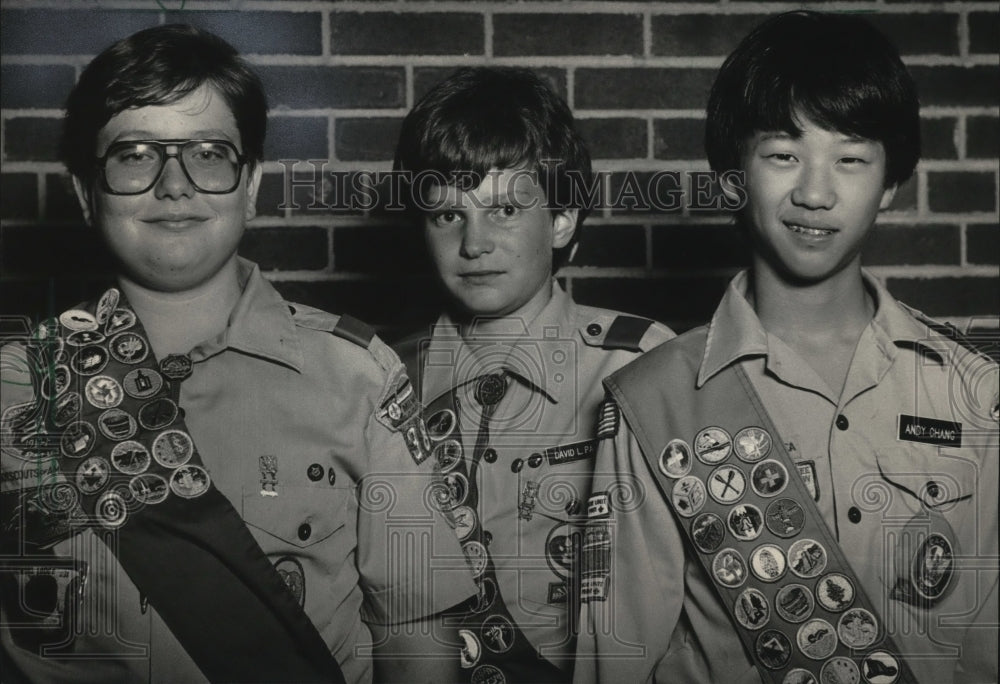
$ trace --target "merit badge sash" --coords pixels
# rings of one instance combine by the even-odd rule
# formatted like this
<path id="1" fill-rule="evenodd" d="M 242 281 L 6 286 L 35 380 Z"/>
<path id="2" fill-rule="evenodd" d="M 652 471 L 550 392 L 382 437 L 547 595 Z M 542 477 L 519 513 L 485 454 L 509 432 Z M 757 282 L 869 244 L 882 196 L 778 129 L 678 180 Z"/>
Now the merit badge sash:
<path id="1" fill-rule="evenodd" d="M 24 467 L 45 476 L 25 480 L 12 507 L 14 519 L 4 526 L 7 546 L 12 536 L 22 556 L 33 555 L 88 527 L 94 529 L 208 679 L 214 682 L 344 682 L 337 662 L 229 501 L 213 484 L 184 421 L 183 410 L 177 405 L 181 382 L 192 373 L 191 360 L 175 354 L 156 362 L 141 322 L 116 288 L 108 290 L 95 305 L 72 310 L 40 325 L 26 345 L 36 400 L 4 411 L 4 452 L 25 461 Z"/>
<path id="2" fill-rule="evenodd" d="M 916 681 L 885 629 L 884 624 L 821 515 L 765 409 L 741 367 L 732 365 L 709 380 L 703 387 L 679 401 L 668 402 L 656 394 L 667 389 L 616 385 L 614 377 L 605 382 L 630 424 L 664 497 L 670 504 L 763 680 L 777 684 L 908 683 Z M 596 519 L 610 515 L 605 494 L 596 494 L 588 505 Z"/>

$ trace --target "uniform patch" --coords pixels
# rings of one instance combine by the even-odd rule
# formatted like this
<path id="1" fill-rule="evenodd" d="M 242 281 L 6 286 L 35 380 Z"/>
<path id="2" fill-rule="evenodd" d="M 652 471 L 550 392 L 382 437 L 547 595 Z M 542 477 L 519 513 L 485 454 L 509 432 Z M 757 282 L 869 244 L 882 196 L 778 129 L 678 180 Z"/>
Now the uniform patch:
<path id="1" fill-rule="evenodd" d="M 115 288 L 110 288 L 103 294 L 98 301 L 95 312 L 95 317 L 98 324 L 103 325 L 107 323 L 118 304 L 120 299 L 120 292 Z"/>
<path id="2" fill-rule="evenodd" d="M 82 458 L 90 452 L 96 442 L 96 430 L 91 424 L 83 421 L 71 423 L 64 431 L 60 440 L 60 446 L 63 454 L 70 458 Z"/>
<path id="3" fill-rule="evenodd" d="M 840 573 L 830 573 L 819 580 L 816 587 L 816 598 L 822 607 L 831 612 L 842 612 L 851 606 L 854 600 L 855 590 L 852 580 Z"/>
<path id="4" fill-rule="evenodd" d="M 788 637 L 780 631 L 771 629 L 761 633 L 756 642 L 756 655 L 767 668 L 775 670 L 783 669 L 789 661 L 791 656 L 791 643 Z"/>
<path id="5" fill-rule="evenodd" d="M 550 568 L 554 574 L 563 579 L 570 579 L 573 575 L 582 549 L 582 532 L 574 525 L 566 523 L 559 523 L 552 528 L 548 534 L 545 545 L 546 559 Z"/>
<path id="6" fill-rule="evenodd" d="M 454 468 L 463 457 L 463 449 L 462 445 L 458 440 L 452 439 L 448 439 L 434 447 L 433 454 L 439 467 L 442 472 L 447 472 Z"/>
<path id="7" fill-rule="evenodd" d="M 300 607 L 304 606 L 305 596 L 305 579 L 303 567 L 298 559 L 288 556 L 279 559 L 275 564 L 275 569 Z"/>
<path id="8" fill-rule="evenodd" d="M 569 590 L 566 582 L 553 582 L 548 585 L 547 599 L 547 603 L 552 604 L 563 604 L 568 603 L 569 595 Z"/>
<path id="9" fill-rule="evenodd" d="M 484 545 L 477 541 L 469 541 L 462 544 L 462 549 L 466 559 L 470 566 L 474 578 L 480 577 L 483 573 L 486 567 L 488 558 L 487 551 Z"/>
<path id="10" fill-rule="evenodd" d="M 455 524 L 454 529 L 460 541 L 463 541 L 471 535 L 476 525 L 477 520 L 475 512 L 469 506 L 458 506 L 452 510 L 452 518 Z"/>
<path id="11" fill-rule="evenodd" d="M 161 375 L 152 369 L 140 368 L 129 372 L 123 379 L 122 383 L 125 393 L 134 398 L 141 399 L 150 397 L 158 393 L 163 383 L 163 379 Z"/>
<path id="12" fill-rule="evenodd" d="M 138 412 L 138 418 L 139 422 L 145 429 L 153 431 L 166 427 L 174 422 L 178 414 L 178 406 L 170 399 L 165 397 L 161 397 L 150 402 L 142 406 Z"/>
<path id="13" fill-rule="evenodd" d="M 694 444 L 695 453 L 699 460 L 710 465 L 722 462 L 732 453 L 732 441 L 728 432 L 718 427 L 707 427 L 700 431 L 696 436 Z"/>
<path id="14" fill-rule="evenodd" d="M 160 503 L 165 500 L 169 493 L 169 487 L 165 479 L 161 475 L 150 473 L 145 473 L 135 477 L 129 482 L 129 486 L 137 502 L 144 504 L 155 504 Z"/>
<path id="15" fill-rule="evenodd" d="M 542 453 L 550 466 L 557 466 L 582 460 L 596 456 L 598 439 L 592 439 L 548 448 Z"/>
<path id="16" fill-rule="evenodd" d="M 847 647 L 854 649 L 864 649 L 876 642 L 879 635 L 879 628 L 875 616 L 869 611 L 862 608 L 853 608 L 842 614 L 838 622 L 837 632 L 840 639 Z"/>
<path id="17" fill-rule="evenodd" d="M 659 468 L 664 475 L 674 478 L 680 478 L 686 476 L 691 471 L 692 463 L 690 449 L 685 441 L 678 439 L 669 441 L 662 451 L 659 458 Z"/>
<path id="18" fill-rule="evenodd" d="M 712 573 L 717 582 L 727 587 L 733 588 L 743 584 L 747 576 L 747 569 L 745 561 L 739 552 L 731 548 L 726 548 L 719 552 L 713 560 L 712 565 Z"/>
<path id="19" fill-rule="evenodd" d="M 162 432 L 154 441 L 152 447 L 152 455 L 159 464 L 167 468 L 175 468 L 186 464 L 191 458 L 194 452 L 194 445 L 189 435 L 182 430 L 174 429 Z"/>
<path id="20" fill-rule="evenodd" d="M 112 356 L 117 360 L 122 363 L 134 365 L 143 361 L 148 356 L 149 350 L 149 345 L 142 337 L 134 332 L 128 331 L 120 333 L 111 340 L 109 347 Z"/>
<path id="21" fill-rule="evenodd" d="M 377 416 L 383 424 L 387 424 L 391 429 L 396 430 L 413 419 L 420 412 L 420 403 L 408 378 L 403 376 L 396 388 L 387 398 L 383 400 L 377 412 Z"/>
<path id="22" fill-rule="evenodd" d="M 777 536 L 784 538 L 791 538 L 800 533 L 803 527 L 805 514 L 801 506 L 797 501 L 787 498 L 781 498 L 769 503 L 765 515 L 765 524 L 770 531 Z"/>
<path id="23" fill-rule="evenodd" d="M 788 622 L 797 624 L 807 619 L 813 612 L 815 605 L 815 600 L 809 588 L 801 584 L 791 584 L 781 587 L 775 599 L 775 607 L 780 617 Z"/>
<path id="24" fill-rule="evenodd" d="M 320 463 L 313 463 L 307 467 L 306 474 L 308 479 L 313 482 L 316 482 L 323 478 L 324 470 Z"/>
<path id="25" fill-rule="evenodd" d="M 443 478 L 443 483 L 446 489 L 447 503 L 450 508 L 464 504 L 469 494 L 469 485 L 468 480 L 464 474 L 457 472 L 446 473 Z"/>
<path id="26" fill-rule="evenodd" d="M 958 448 L 962 446 L 962 423 L 903 414 L 899 413 L 897 439 L 901 441 L 916 442 L 938 446 Z"/>
<path id="27" fill-rule="evenodd" d="M 485 577 L 479 582 L 478 593 L 475 604 L 470 608 L 472 612 L 477 614 L 485 612 L 492 607 L 498 594 L 496 581 L 489 577 Z"/>
<path id="28" fill-rule="evenodd" d="M 728 527 L 732 535 L 742 541 L 751 541 L 759 537 L 764 526 L 763 521 L 763 516 L 759 508 L 751 504 L 744 504 L 735 507 L 730 510 L 727 521 Z"/>
<path id="29" fill-rule="evenodd" d="M 75 482 L 79 491 L 85 494 L 93 494 L 101 490 L 108 482 L 110 475 L 110 468 L 107 462 L 103 458 L 97 457 L 91 457 L 83 461 L 77 470 Z"/>
<path id="30" fill-rule="evenodd" d="M 416 464 L 420 464 L 429 458 L 432 452 L 430 439 L 427 433 L 424 421 L 418 416 L 407 425 L 403 430 L 403 434 L 404 440 L 411 455 Z"/>
<path id="31" fill-rule="evenodd" d="M 527 481 L 521 491 L 518 507 L 518 519 L 529 521 L 532 519 L 534 509 L 536 505 L 536 499 L 539 489 L 538 483 L 531 481 Z"/>
<path id="32" fill-rule="evenodd" d="M 430 439 L 436 442 L 446 438 L 452 433 L 455 428 L 457 422 L 455 413 L 450 409 L 443 409 L 428 417 L 425 423 Z"/>
<path id="33" fill-rule="evenodd" d="M 734 503 L 742 498 L 746 489 L 746 477 L 740 469 L 731 465 L 723 465 L 715 469 L 708 478 L 708 489 L 713 499 L 722 504 L 730 504 Z"/>
<path id="34" fill-rule="evenodd" d="M 119 471 L 128 475 L 137 475 L 146 471 L 149 467 L 152 460 L 148 449 L 140 442 L 129 440 L 116 445 L 111 451 L 111 464 Z"/>
<path id="35" fill-rule="evenodd" d="M 876 651 L 865 657 L 861 665 L 861 673 L 865 681 L 871 684 L 895 684 L 899 677 L 900 671 L 899 662 L 896 657 L 885 651 Z"/>
<path id="36" fill-rule="evenodd" d="M 802 625 L 799 629 L 796 636 L 796 642 L 800 651 L 809 658 L 816 660 L 823 660 L 831 656 L 836 650 L 838 641 L 836 631 L 830 623 L 822 619 L 814 618 Z"/>
<path id="37" fill-rule="evenodd" d="M 193 371 L 193 365 L 191 360 L 187 355 L 181 354 L 170 354 L 159 361 L 159 370 L 162 375 L 167 378 L 174 381 L 182 381 L 191 375 Z"/>
<path id="38" fill-rule="evenodd" d="M 757 578 L 764 582 L 775 582 L 785 574 L 786 568 L 786 559 L 784 553 L 776 544 L 763 544 L 752 551 L 749 560 L 750 569 Z"/>
<path id="39" fill-rule="evenodd" d="M 752 426 L 739 430 L 734 439 L 734 449 L 738 457 L 745 462 L 754 463 L 763 459 L 770 453 L 772 446 L 772 439 L 768 432 L 762 428 Z"/>
<path id="40" fill-rule="evenodd" d="M 725 525 L 719 516 L 712 513 L 704 513 L 693 521 L 691 528 L 692 539 L 699 550 L 704 553 L 713 553 L 718 549 L 725 537 Z"/>
<path id="41" fill-rule="evenodd" d="M 691 517 L 700 511 L 704 505 L 707 497 L 705 487 L 701 480 L 694 476 L 686 476 L 676 482 L 672 491 L 672 498 L 675 508 L 679 514 L 685 517 Z"/>
<path id="42" fill-rule="evenodd" d="M 183 498 L 195 498 L 205 493 L 210 487 L 210 477 L 205 469 L 197 465 L 189 464 L 177 468 L 170 477 L 170 488 L 173 493 Z"/>
<path id="43" fill-rule="evenodd" d="M 86 311 L 76 309 L 72 309 L 62 313 L 59 317 L 59 322 L 66 328 L 73 331 L 84 331 L 95 330 L 99 327 L 98 322 L 95 316 Z"/>
<path id="44" fill-rule="evenodd" d="M 105 334 L 111 336 L 128 329 L 134 326 L 137 320 L 135 314 L 131 311 L 127 309 L 116 309 L 109 317 L 105 327 Z"/>
<path id="45" fill-rule="evenodd" d="M 504 653 L 510 650 L 514 642 L 514 631 L 512 623 L 501 615 L 492 615 L 486 619 L 481 629 L 482 642 L 487 649 L 495 653 Z"/>
<path id="46" fill-rule="evenodd" d="M 811 539 L 800 539 L 792 544 L 788 552 L 789 567 L 798 576 L 804 578 L 813 578 L 822 573 L 827 563 L 827 552 L 821 544 Z"/>
<path id="47" fill-rule="evenodd" d="M 94 375 L 102 371 L 106 366 L 110 358 L 108 351 L 102 347 L 98 346 L 88 346 L 83 348 L 71 357 L 70 365 L 74 371 L 81 375 L 88 376 Z"/>
<path id="48" fill-rule="evenodd" d="M 831 659 L 822 666 L 821 673 L 821 679 L 824 683 L 829 682 L 839 684 L 858 684 L 860 681 L 860 671 L 854 661 L 850 658 L 841 656 Z"/>
<path id="49" fill-rule="evenodd" d="M 84 393 L 88 402 L 96 408 L 101 409 L 106 409 L 118 406 L 121 402 L 124 394 L 121 385 L 114 379 L 108 376 L 97 376 L 92 378 L 86 383 Z"/>
<path id="50" fill-rule="evenodd" d="M 954 568 L 954 549 L 950 540 L 941 533 L 932 533 L 919 545 L 909 562 L 908 577 L 899 577 L 890 594 L 891 598 L 921 607 L 932 606 L 946 594 L 953 578 Z"/>
<path id="51" fill-rule="evenodd" d="M 611 510 L 608 493 L 606 492 L 592 494 L 588 499 L 587 517 L 592 519 L 597 518 L 605 518 L 610 516 Z"/>
<path id="52" fill-rule="evenodd" d="M 782 684 L 819 684 L 813 674 L 806 670 L 801 668 L 794 668 L 786 673 L 782 681 Z"/>
<path id="53" fill-rule="evenodd" d="M 743 627 L 749 630 L 757 630 L 763 628 L 770 619 L 770 609 L 766 598 L 763 593 L 752 587 L 744 590 L 737 598 L 734 605 L 734 613 L 737 620 Z M 834 635 L 834 644 L 837 639 Z"/>
<path id="54" fill-rule="evenodd" d="M 58 427 L 63 427 L 74 421 L 79 419 L 83 406 L 80 394 L 76 392 L 68 392 L 57 399 L 54 408 L 52 418 L 54 424 Z"/>
<path id="55" fill-rule="evenodd" d="M 481 654 L 481 647 L 479 642 L 474 633 L 470 630 L 462 629 L 458 633 L 462 641 L 462 646 L 460 650 L 460 668 L 467 669 L 474 667 L 479 661 Z"/>
<path id="56" fill-rule="evenodd" d="M 801 479 L 814 501 L 819 501 L 820 497 L 820 492 L 817 481 L 815 462 L 810 460 L 808 461 L 799 461 L 795 463 L 796 468 Z"/>
<path id="57" fill-rule="evenodd" d="M 599 410 L 597 424 L 597 437 L 601 439 L 613 437 L 618 433 L 620 425 L 620 411 L 613 399 L 607 398 L 602 401 Z"/>
<path id="58" fill-rule="evenodd" d="M 472 684 L 507 684 L 506 676 L 500 669 L 491 665 L 482 665 L 474 670 L 471 679 Z"/>

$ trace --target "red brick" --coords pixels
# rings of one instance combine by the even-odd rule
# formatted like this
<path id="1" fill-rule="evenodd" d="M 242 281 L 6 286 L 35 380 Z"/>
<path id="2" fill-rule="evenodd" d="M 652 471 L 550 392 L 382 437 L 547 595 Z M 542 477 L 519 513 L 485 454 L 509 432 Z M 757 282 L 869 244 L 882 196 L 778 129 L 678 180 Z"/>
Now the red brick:
<path id="1" fill-rule="evenodd" d="M 456 71 L 458 67 L 415 67 L 414 72 L 414 96 L 417 101 L 437 84 Z M 531 69 L 542 79 L 561 97 L 565 100 L 567 96 L 567 78 L 565 69 L 553 67 L 545 67 Z"/>
<path id="2" fill-rule="evenodd" d="M 954 225 L 893 225 L 877 225 L 865 246 L 863 254 L 863 264 L 871 266 L 898 265 L 957 265 L 961 263 L 961 240 L 959 227 Z"/>
<path id="3" fill-rule="evenodd" d="M 576 121 L 577 129 L 586 142 L 592 159 L 645 158 L 647 153 L 647 128 L 645 120 L 634 118 L 583 118 Z"/>
<path id="4" fill-rule="evenodd" d="M 901 55 L 933 54 L 950 55 L 958 54 L 958 15 L 950 13 L 919 13 L 907 14 L 885 13 L 865 14 L 866 19 L 889 37 Z"/>
<path id="5" fill-rule="evenodd" d="M 44 210 L 45 221 L 57 223 L 72 223 L 76 225 L 84 225 L 84 220 L 81 207 L 75 193 L 69 173 L 61 174 L 47 174 L 45 178 L 46 199 Z"/>
<path id="6" fill-rule="evenodd" d="M 575 266 L 614 267 L 641 267 L 646 265 L 646 244 L 644 227 L 637 225 L 599 225 L 588 221 L 582 227 L 577 251 L 570 265 Z"/>
<path id="7" fill-rule="evenodd" d="M 995 117 L 982 116 L 984 117 L 973 116 L 966 119 L 966 151 L 968 157 L 979 159 L 994 159 L 1000 156 L 1000 121 Z"/>
<path id="8" fill-rule="evenodd" d="M 642 51 L 642 19 L 639 15 L 562 13 L 558 14 L 495 14 L 494 19 L 493 51 L 496 56 L 544 55 L 639 55 Z"/>
<path id="9" fill-rule="evenodd" d="M 912 211 L 917 209 L 918 179 L 916 173 L 912 177 L 900 185 L 896 192 L 889 208 L 892 211 Z"/>
<path id="10" fill-rule="evenodd" d="M 62 120 L 57 118 L 23 117 L 15 117 L 4 121 L 4 143 L 3 158 L 7 161 L 59 161 L 58 143 L 62 128 Z"/>
<path id="11" fill-rule="evenodd" d="M 71 66 L 51 65 L 24 65 L 11 64 L 0 67 L 0 83 L 2 83 L 3 108 L 61 108 L 75 82 L 75 71 Z"/>
<path id="12" fill-rule="evenodd" d="M 335 55 L 358 55 L 362 54 L 383 55 L 479 55 L 484 54 L 484 20 L 481 14 L 452 12 L 446 13 L 332 12 L 330 16 L 331 28 L 331 52 Z"/>
<path id="13" fill-rule="evenodd" d="M 294 226 L 281 227 L 253 227 L 246 230 L 239 246 L 239 253 L 247 258 L 257 262 L 263 271 L 278 270 L 325 270 L 329 264 L 329 248 L 326 228 Z"/>
<path id="14" fill-rule="evenodd" d="M 715 69 L 689 68 L 581 68 L 576 71 L 574 103 L 576 107 L 585 109 L 678 108 L 704 109 L 709 90 L 715 76 Z"/>
<path id="15" fill-rule="evenodd" d="M 294 66 L 268 66 L 259 68 L 271 108 L 396 108 L 405 106 L 405 73 L 403 67 L 316 67 Z"/>
<path id="16" fill-rule="evenodd" d="M 995 191 L 996 174 L 985 172 L 973 172 L 949 171 L 927 173 L 928 183 L 928 204 L 931 211 L 964 213 L 969 212 L 992 212 L 996 210 Z"/>
<path id="17" fill-rule="evenodd" d="M 699 160 L 705 158 L 704 142 L 705 132 L 705 119 L 659 119 L 654 121 L 654 156 L 659 159 L 688 160 Z"/>
<path id="18" fill-rule="evenodd" d="M 346 280 L 311 282 L 277 280 L 274 285 L 288 301 L 316 307 L 338 314 L 349 314 L 370 324 L 378 326 L 390 326 L 394 329 L 402 330 L 433 319 L 442 310 L 442 301 L 433 276 L 420 277 L 409 276 L 405 278 L 381 278 L 377 280 Z"/>
<path id="19" fill-rule="evenodd" d="M 329 146 L 327 140 L 327 119 L 319 117 L 293 117 L 271 116 L 268 122 L 268 129 L 264 152 L 264 160 L 293 159 L 298 160 L 329 159 Z"/>
<path id="20" fill-rule="evenodd" d="M 322 40 L 321 33 L 322 15 L 318 12 L 283 12 L 231 11 L 196 11 L 168 12 L 167 22 L 178 22 L 191 24 L 215 33 L 227 41 L 240 52 L 246 54 L 322 55 Z"/>
<path id="21" fill-rule="evenodd" d="M 338 118 L 335 123 L 335 152 L 337 160 L 346 161 L 391 161 L 394 157 L 395 148 L 399 135 L 402 118 L 375 117 L 373 118 Z"/>
<path id="22" fill-rule="evenodd" d="M 35 174 L 25 173 L 2 173 L 0 177 L 0 196 L 4 197 L 0 205 L 0 219 L 36 219 L 38 215 L 37 178 Z"/>
<path id="23" fill-rule="evenodd" d="M 373 273 L 386 275 L 427 274 L 432 272 L 427 256 L 421 227 L 412 223 L 395 226 L 362 225 L 337 227 L 333 234 L 333 253 L 335 271 L 340 272 Z"/>
<path id="24" fill-rule="evenodd" d="M 294 164 L 294 173 L 291 178 L 286 178 L 286 172 L 264 174 L 257 200 L 258 214 L 262 216 L 283 216 L 287 208 L 293 216 L 340 216 L 361 215 L 365 199 L 361 196 L 364 188 L 353 176 L 365 172 L 357 171 L 345 172 L 332 169 L 324 163 L 317 167 L 307 163 Z"/>
<path id="25" fill-rule="evenodd" d="M 719 225 L 672 225 L 654 226 L 652 234 L 652 264 L 655 269 L 668 269 L 672 272 L 703 269 L 742 268 L 749 266 L 750 253 L 748 241 L 743 230 L 730 223 Z"/>
<path id="26" fill-rule="evenodd" d="M 1000 226 L 995 225 L 969 225 L 966 229 L 966 241 L 967 261 L 971 264 L 983 264 L 996 265 L 1000 264 Z"/>
<path id="27" fill-rule="evenodd" d="M 949 117 L 921 120 L 921 156 L 925 159 L 954 159 L 958 157 L 955 142 L 955 135 L 956 119 Z"/>
<path id="28" fill-rule="evenodd" d="M 1000 50 L 1000 12 L 971 12 L 968 17 L 970 40 L 969 51 L 974 54 L 985 54 L 996 55 Z"/>
<path id="29" fill-rule="evenodd" d="M 1000 290 L 996 286 L 996 279 L 988 277 L 958 277 L 954 278 L 888 278 L 886 284 L 891 293 L 905 303 L 931 316 L 965 316 L 982 315 L 995 316 L 1000 309 Z"/>
<path id="30" fill-rule="evenodd" d="M 12 9 L 0 11 L 0 44 L 3 54 L 72 54 L 95 55 L 112 43 L 139 30 L 159 24 L 159 13 L 154 11 L 122 11 L 91 9 L 77 10 L 33 9 L 29 10 Z"/>
<path id="31" fill-rule="evenodd" d="M 653 15 L 652 20 L 652 51 L 653 55 L 678 56 L 727 56 L 748 33 L 765 19 L 767 15 L 745 14 L 729 15 L 707 14 L 692 14 L 688 15 Z"/>
<path id="32" fill-rule="evenodd" d="M 1000 69 L 996 66 L 918 66 L 908 67 L 917 84 L 922 106 L 996 106 L 999 99 L 996 84 L 1000 78 Z"/>
<path id="33" fill-rule="evenodd" d="M 638 215 L 658 215 L 668 213 L 679 213 L 683 208 L 685 201 L 683 194 L 687 186 L 686 178 L 681 173 L 633 172 L 612 173 L 607 184 L 607 203 L 613 214 Z"/>

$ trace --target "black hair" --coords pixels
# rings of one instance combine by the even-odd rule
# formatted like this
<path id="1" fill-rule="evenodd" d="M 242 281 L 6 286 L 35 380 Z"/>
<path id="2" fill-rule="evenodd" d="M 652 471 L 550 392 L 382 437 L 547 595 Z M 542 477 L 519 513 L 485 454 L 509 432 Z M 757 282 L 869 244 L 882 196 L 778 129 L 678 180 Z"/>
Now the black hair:
<path id="1" fill-rule="evenodd" d="M 207 82 L 224 98 L 236 121 L 243 153 L 254 164 L 262 160 L 267 121 L 267 100 L 259 77 L 227 42 L 212 33 L 184 24 L 171 24 L 142 30 L 110 46 L 91 61 L 68 97 L 60 149 L 62 159 L 71 173 L 85 181 L 91 181 L 95 168 L 96 141 L 99 132 L 113 116 L 127 109 L 174 103 Z"/>
<path id="2" fill-rule="evenodd" d="M 826 129 L 881 142 L 887 155 L 885 186 L 899 184 L 911 177 L 920 155 L 919 103 L 915 85 L 895 48 L 881 32 L 859 17 L 797 10 L 770 18 L 753 30 L 724 62 L 711 90 L 707 109 L 706 150 L 710 165 L 717 173 L 741 168 L 747 140 L 758 131 L 784 131 L 794 136 L 802 133 L 794 118 L 798 113 Z"/>
<path id="3" fill-rule="evenodd" d="M 544 191 L 548 208 L 555 212 L 570 209 L 578 209 L 577 228 L 569 245 L 554 251 L 554 270 L 566 262 L 579 235 L 579 229 L 589 210 L 588 192 L 592 184 L 591 160 L 585 144 L 575 128 L 572 114 L 566 103 L 535 73 L 526 69 L 502 67 L 471 67 L 460 69 L 438 84 L 423 97 L 405 118 L 396 150 L 394 169 L 414 174 L 433 172 L 466 190 L 477 187 L 490 170 L 525 169 L 535 174 Z M 408 196 L 411 207 L 419 198 Z"/>

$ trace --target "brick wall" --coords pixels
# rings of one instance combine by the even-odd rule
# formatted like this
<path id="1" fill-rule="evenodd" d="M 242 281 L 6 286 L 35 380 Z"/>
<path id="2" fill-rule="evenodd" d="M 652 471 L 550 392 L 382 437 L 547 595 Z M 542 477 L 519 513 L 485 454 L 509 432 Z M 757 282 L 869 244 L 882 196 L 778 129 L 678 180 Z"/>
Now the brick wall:
<path id="1" fill-rule="evenodd" d="M 694 2 L 326 2 L 305 0 L 199 1 L 167 0 L 4 0 L 2 12 L 2 161 L 0 215 L 3 312 L 42 313 L 71 303 L 93 290 L 110 265 L 82 220 L 55 151 L 63 100 L 83 65 L 109 42 L 153 24 L 182 20 L 211 29 L 229 40 L 258 67 L 269 93 L 272 111 L 259 213 L 241 246 L 289 298 L 367 319 L 392 331 L 426 318 L 436 306 L 416 231 L 390 212 L 308 207 L 317 193 L 308 183 L 295 185 L 297 209 L 283 208 L 286 166 L 276 160 L 326 160 L 326 171 L 388 171 L 399 123 L 416 98 L 456 66 L 468 64 L 520 65 L 537 69 L 570 101 L 610 190 L 620 189 L 626 172 L 705 171 L 701 147 L 705 97 L 715 70 L 740 37 L 767 14 L 796 7 L 796 3 L 725 0 Z M 1000 23 L 995 2 L 927 3 L 883 1 L 805 5 L 863 12 L 894 39 L 918 82 L 923 105 L 924 160 L 882 221 L 864 258 L 897 296 L 931 314 L 966 325 L 971 318 L 995 327 L 1000 305 L 1000 229 L 998 225 L 998 42 Z M 682 328 L 707 320 L 729 276 L 745 261 L 746 251 L 724 213 L 683 209 L 638 210 L 622 200 L 595 214 L 586 224 L 575 263 L 559 274 L 578 300 L 646 314 Z M 327 205 L 334 203 L 329 182 L 322 197 Z"/>

